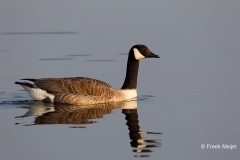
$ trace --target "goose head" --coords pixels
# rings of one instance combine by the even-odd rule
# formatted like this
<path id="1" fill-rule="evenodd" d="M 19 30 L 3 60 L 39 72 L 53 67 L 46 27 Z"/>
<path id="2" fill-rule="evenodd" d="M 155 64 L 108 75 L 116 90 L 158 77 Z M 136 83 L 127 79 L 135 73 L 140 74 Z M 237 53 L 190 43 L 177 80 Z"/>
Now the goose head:
<path id="1" fill-rule="evenodd" d="M 153 53 L 149 50 L 147 46 L 139 44 L 136 44 L 138 45 L 134 45 L 130 50 L 130 53 L 132 53 L 135 59 L 136 60 L 140 60 L 146 58 L 159 58 L 161 57 Z"/>
<path id="2" fill-rule="evenodd" d="M 128 57 L 127 68 L 125 80 L 123 85 L 121 89 L 128 90 L 135 90 L 136 92 L 137 85 L 137 81 L 139 65 L 139 60 L 147 58 L 160 58 L 160 56 L 156 55 L 149 50 L 147 46 L 140 44 L 136 44 L 138 45 L 135 45 L 130 49 Z"/>

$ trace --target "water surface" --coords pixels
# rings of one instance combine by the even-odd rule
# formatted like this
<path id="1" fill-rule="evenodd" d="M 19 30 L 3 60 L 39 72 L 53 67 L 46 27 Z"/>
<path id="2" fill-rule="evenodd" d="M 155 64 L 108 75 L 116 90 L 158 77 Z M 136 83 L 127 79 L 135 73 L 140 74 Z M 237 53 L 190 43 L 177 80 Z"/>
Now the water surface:
<path id="1" fill-rule="evenodd" d="M 135 1 L 103 2 L 53 1 L 48 3 L 40 1 L 30 1 L 24 3 L 1 0 L 0 5 L 0 105 L 0 159 L 50 159 L 54 160 L 67 159 L 133 159 L 140 157 L 147 159 L 193 159 L 200 160 L 205 159 L 220 160 L 240 158 L 240 116 L 240 87 L 239 82 L 240 38 L 240 2 L 236 0 L 228 1 L 173 1 L 161 2 Z M 132 46 L 140 43 L 147 45 L 153 53 L 160 55 L 161 59 L 147 59 L 141 61 L 138 80 L 138 101 L 90 106 L 74 106 L 37 102 L 33 102 L 24 90 L 13 82 L 23 78 L 60 77 L 72 77 L 77 76 L 95 78 L 106 82 L 119 89 L 124 81 L 127 59 L 127 53 Z M 201 148 L 201 146 L 218 145 L 237 145 L 235 149 L 219 149 Z"/>

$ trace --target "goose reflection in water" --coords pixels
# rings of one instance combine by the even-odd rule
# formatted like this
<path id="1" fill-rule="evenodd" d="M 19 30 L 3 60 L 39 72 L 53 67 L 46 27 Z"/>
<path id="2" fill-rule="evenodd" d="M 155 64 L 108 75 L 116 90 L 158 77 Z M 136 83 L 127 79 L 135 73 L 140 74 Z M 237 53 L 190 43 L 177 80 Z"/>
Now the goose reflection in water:
<path id="1" fill-rule="evenodd" d="M 157 147 L 161 147 L 162 144 L 158 138 L 158 140 L 146 139 L 143 138 L 142 135 L 147 135 L 151 134 L 156 135 L 162 133 L 141 131 L 140 129 L 137 110 L 137 101 L 135 100 L 133 101 L 125 101 L 110 103 L 82 106 L 63 104 L 54 103 L 34 102 L 25 103 L 25 105 L 20 107 L 28 109 L 28 111 L 25 115 L 16 117 L 17 118 L 23 118 L 32 116 L 36 116 L 34 124 L 26 125 L 25 126 L 37 125 L 50 124 L 78 124 L 77 126 L 73 126 L 69 128 L 84 128 L 87 127 L 83 125 L 96 123 L 96 119 L 101 118 L 106 114 L 111 114 L 114 109 L 122 109 L 122 113 L 126 116 L 125 118 L 127 121 L 126 125 L 127 125 L 129 130 L 130 144 L 134 149 L 132 150 L 137 154 L 133 157 L 148 157 L 150 156 L 149 152 L 153 152 L 151 148 Z"/>
<path id="2" fill-rule="evenodd" d="M 153 151 L 149 148 L 157 147 L 161 147 L 162 143 L 161 144 L 160 140 L 149 140 L 143 139 L 141 135 L 146 134 L 160 134 L 162 133 L 155 132 L 151 132 L 141 131 L 140 128 L 139 124 L 138 117 L 137 109 L 124 109 L 123 108 L 122 113 L 126 115 L 126 118 L 125 118 L 127 121 L 126 125 L 128 126 L 129 132 L 129 136 L 131 140 L 130 145 L 134 148 L 133 152 L 142 153 L 152 152 Z M 137 154 L 135 157 L 149 157 L 150 155 Z"/>

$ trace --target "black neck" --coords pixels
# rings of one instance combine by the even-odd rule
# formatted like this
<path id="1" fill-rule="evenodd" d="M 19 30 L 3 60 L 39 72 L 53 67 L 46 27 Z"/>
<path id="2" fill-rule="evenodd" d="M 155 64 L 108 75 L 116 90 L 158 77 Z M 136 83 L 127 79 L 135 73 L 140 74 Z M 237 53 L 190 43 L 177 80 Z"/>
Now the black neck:
<path id="1" fill-rule="evenodd" d="M 127 67 L 126 75 L 124 83 L 121 89 L 136 89 L 137 87 L 138 70 L 139 66 L 139 61 L 135 59 L 133 54 L 130 53 L 128 58 Z"/>

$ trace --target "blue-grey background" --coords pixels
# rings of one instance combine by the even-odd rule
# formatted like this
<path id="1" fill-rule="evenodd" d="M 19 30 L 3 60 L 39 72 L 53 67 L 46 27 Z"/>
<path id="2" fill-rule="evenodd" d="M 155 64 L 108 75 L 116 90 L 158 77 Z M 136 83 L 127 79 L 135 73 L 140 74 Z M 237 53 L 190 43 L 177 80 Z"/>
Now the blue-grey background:
<path id="1" fill-rule="evenodd" d="M 134 159 L 132 150 L 129 141 L 127 126 L 121 110 L 117 110 L 84 129 L 70 129 L 64 125 L 21 126 L 14 123 L 31 123 L 35 117 L 25 118 L 20 120 L 13 117 L 22 115 L 27 111 L 7 102 L 22 99 L 31 99 L 14 81 L 23 78 L 84 76 L 102 80 L 117 88 L 121 87 L 124 79 L 127 57 L 124 53 L 128 53 L 132 45 L 140 43 L 147 45 L 153 53 L 160 55 L 161 59 L 149 59 L 141 61 L 138 84 L 138 95 L 149 95 L 154 97 L 138 102 L 138 108 L 139 124 L 143 130 L 161 132 L 156 138 L 162 140 L 162 147 L 155 148 L 148 159 L 240 159 L 240 117 L 240 85 L 239 81 L 240 77 L 240 19 L 240 1 L 236 0 L 227 1 L 219 0 L 189 0 L 147 1 L 142 0 L 124 1 L 81 1 L 73 0 L 69 1 L 59 0 L 46 1 L 18 0 L 0 0 L 0 127 L 0 159 L 28 159 L 34 157 L 34 159 Z M 235 150 L 220 149 L 216 150 L 199 148 L 201 144 L 231 144 L 238 145 Z"/>

